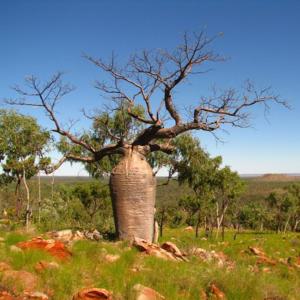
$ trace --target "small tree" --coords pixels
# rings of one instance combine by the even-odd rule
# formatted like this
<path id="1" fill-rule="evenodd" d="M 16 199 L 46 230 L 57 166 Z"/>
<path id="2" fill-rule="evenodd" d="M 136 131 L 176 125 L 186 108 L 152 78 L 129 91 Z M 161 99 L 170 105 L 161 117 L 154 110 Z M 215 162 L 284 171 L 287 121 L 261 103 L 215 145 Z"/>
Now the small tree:
<path id="1" fill-rule="evenodd" d="M 176 148 L 172 144 L 172 140 L 180 134 L 193 130 L 199 130 L 207 132 L 213 132 L 225 125 L 240 127 L 248 126 L 249 108 L 262 103 L 267 110 L 272 102 L 286 104 L 268 88 L 257 89 L 249 81 L 241 92 L 231 88 L 222 91 L 214 90 L 211 96 L 206 97 L 202 95 L 195 102 L 190 114 L 185 118 L 179 105 L 175 101 L 176 91 L 187 82 L 188 78 L 205 73 L 208 64 L 225 60 L 219 55 L 214 53 L 210 47 L 216 37 L 210 38 L 202 32 L 198 34 L 184 34 L 182 42 L 172 51 L 165 50 L 143 51 L 139 54 L 132 55 L 124 66 L 118 66 L 114 57 L 107 62 L 89 56 L 85 57 L 99 69 L 110 77 L 111 81 L 96 81 L 96 87 L 106 98 L 110 97 L 113 102 L 109 110 L 106 106 L 106 111 L 95 116 L 91 116 L 95 122 L 94 133 L 90 135 L 84 133 L 76 135 L 63 128 L 55 112 L 56 105 L 62 97 L 73 90 L 70 86 L 62 83 L 62 74 L 58 73 L 45 83 L 40 83 L 38 79 L 32 76 L 27 78 L 27 90 L 15 86 L 15 90 L 21 98 L 6 100 L 11 104 L 35 106 L 43 108 L 54 125 L 53 131 L 65 138 L 70 147 L 65 147 L 64 156 L 54 169 L 58 167 L 66 160 L 93 164 L 113 155 L 119 155 L 119 162 L 111 173 L 110 184 L 114 210 L 116 228 L 120 238 L 127 239 L 138 237 L 151 241 L 153 237 L 153 229 L 156 183 L 151 166 L 147 162 L 146 157 L 154 152 L 159 151 L 169 154 Z M 139 106 L 143 106 L 143 112 L 137 111 Z M 119 117 L 119 122 L 115 122 L 117 113 Z M 38 101 L 28 100 L 35 97 Z M 185 95 L 183 102 L 188 102 Z"/>
<path id="2" fill-rule="evenodd" d="M 18 218 L 22 204 L 20 193 L 20 188 L 22 181 L 26 191 L 26 225 L 28 227 L 31 213 L 30 200 L 30 193 L 27 181 L 29 179 L 38 173 L 40 169 L 45 168 L 50 162 L 48 158 L 43 158 L 45 149 L 50 137 L 48 132 L 44 130 L 39 126 L 34 118 L 19 114 L 13 111 L 8 111 L 2 110 L 0 113 L 0 158 L 2 170 L 2 174 L 1 175 L 4 181 L 16 181 L 16 186 L 15 190 L 16 198 L 16 213 Z"/>
<path id="3" fill-rule="evenodd" d="M 73 191 L 73 195 L 79 199 L 85 208 L 87 212 L 91 219 L 92 224 L 95 216 L 100 210 L 105 211 L 109 205 L 110 198 L 109 189 L 107 185 L 102 183 L 101 184 L 94 182 L 88 184 L 86 183 L 77 185 Z"/>
<path id="4" fill-rule="evenodd" d="M 213 204 L 216 208 L 217 238 L 221 225 L 223 229 L 222 234 L 224 239 L 224 222 L 225 214 L 230 204 L 234 202 L 241 193 L 243 189 L 243 184 L 240 178 L 236 172 L 232 172 L 229 167 L 220 168 L 222 161 L 221 157 L 211 158 L 206 152 L 201 149 L 200 144 L 196 139 L 189 135 L 185 135 L 178 139 L 176 144 L 178 153 L 176 161 L 175 157 L 175 165 L 178 172 L 178 179 L 180 183 L 187 182 L 194 192 L 193 196 L 187 196 L 181 199 L 179 203 L 187 212 L 190 220 L 197 215 L 196 220 L 196 236 L 198 236 L 198 231 L 201 221 L 201 212 L 205 211 L 207 214 Z"/>
<path id="5" fill-rule="evenodd" d="M 233 204 L 241 194 L 244 189 L 244 185 L 239 176 L 236 172 L 231 171 L 229 167 L 225 167 L 217 171 L 216 178 L 216 183 L 215 187 L 216 191 L 215 200 L 216 204 L 217 236 L 218 237 L 220 226 L 222 226 L 222 239 L 224 240 L 225 218 L 225 214 L 229 206 Z"/>
<path id="6" fill-rule="evenodd" d="M 156 211 L 155 218 L 157 222 L 159 229 L 159 236 L 162 237 L 165 224 L 169 221 L 171 220 L 175 213 L 178 208 L 176 206 L 176 202 L 172 202 L 164 201 L 163 202 L 159 204 L 156 208 Z"/>
<path id="7" fill-rule="evenodd" d="M 267 203 L 273 214 L 273 216 L 276 226 L 276 230 L 278 234 L 281 230 L 285 232 L 289 223 L 293 209 L 293 206 L 292 197 L 289 197 L 288 193 L 284 191 L 274 191 L 276 192 L 271 192 L 269 195 L 266 199 Z"/>
<path id="8" fill-rule="evenodd" d="M 198 235 L 199 227 L 201 223 L 202 212 L 205 210 L 204 218 L 207 218 L 206 214 L 211 203 L 214 198 L 215 190 L 217 182 L 217 173 L 221 163 L 221 157 L 211 158 L 209 156 L 206 152 L 201 149 L 200 144 L 198 140 L 189 135 L 183 135 L 177 139 L 176 144 L 177 151 L 173 160 L 174 170 L 178 171 L 178 179 L 180 184 L 187 182 L 194 192 L 194 195 L 190 195 L 181 199 L 179 204 L 188 214 L 189 219 L 196 217 L 196 238 Z"/>
<path id="9" fill-rule="evenodd" d="M 298 226 L 300 222 L 300 185 L 299 183 L 295 183 L 290 185 L 286 188 L 287 192 L 287 196 L 290 201 L 291 204 L 290 209 L 290 215 L 289 222 L 291 219 L 292 225 L 292 229 L 293 231 L 297 231 Z"/>

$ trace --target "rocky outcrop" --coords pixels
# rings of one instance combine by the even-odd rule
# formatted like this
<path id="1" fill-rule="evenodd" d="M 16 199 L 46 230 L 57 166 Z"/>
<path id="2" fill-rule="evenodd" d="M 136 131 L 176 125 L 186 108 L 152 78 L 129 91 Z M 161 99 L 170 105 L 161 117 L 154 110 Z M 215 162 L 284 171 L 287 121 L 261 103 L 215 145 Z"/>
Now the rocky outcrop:
<path id="1" fill-rule="evenodd" d="M 73 296 L 72 300 L 112 300 L 112 293 L 109 291 L 105 289 L 93 288 L 86 288 L 84 289 L 83 289 Z"/>
<path id="2" fill-rule="evenodd" d="M 50 299 L 47 295 L 41 292 L 26 292 L 23 294 L 19 296 L 15 296 L 10 293 L 7 291 L 0 291 L 0 300 L 46 300 Z"/>
<path id="3" fill-rule="evenodd" d="M 133 246 L 134 246 L 142 252 L 146 254 L 167 260 L 180 261 L 186 261 L 187 259 L 184 255 L 177 247 L 176 245 L 170 242 L 168 242 L 164 243 L 161 247 L 159 245 L 147 242 L 146 240 L 135 238 L 133 242 Z"/>
<path id="4" fill-rule="evenodd" d="M 230 261 L 229 257 L 222 252 L 217 252 L 213 250 L 212 251 L 203 249 L 201 248 L 193 248 L 190 254 L 199 257 L 202 261 L 209 262 L 216 262 L 219 267 L 225 267 L 228 269 L 232 269 L 235 267 L 235 263 L 231 260 Z"/>
<path id="5" fill-rule="evenodd" d="M 134 296 L 136 297 L 133 299 L 138 300 L 162 300 L 166 298 L 153 289 L 142 285 L 140 284 L 136 284 L 133 288 Z"/>
<path id="6" fill-rule="evenodd" d="M 210 287 L 210 291 L 215 297 L 215 299 L 220 300 L 225 300 L 226 298 L 226 297 L 223 291 L 221 291 L 215 283 L 211 283 Z"/>
<path id="7" fill-rule="evenodd" d="M 91 240 L 98 241 L 102 239 L 103 237 L 98 230 L 94 229 L 95 230 L 88 230 L 80 231 L 78 230 L 74 232 L 70 229 L 65 229 L 67 230 L 54 231 L 47 234 L 50 238 L 61 242 L 67 244 L 71 244 L 76 241 L 81 240 Z"/>
<path id="8" fill-rule="evenodd" d="M 38 237 L 25 242 L 18 243 L 16 246 L 21 249 L 25 250 L 30 249 L 36 249 L 43 250 L 47 252 L 51 255 L 60 259 L 64 260 L 69 258 L 73 255 L 72 254 L 66 247 L 62 242 L 50 239 L 46 240 L 40 237 Z"/>
<path id="9" fill-rule="evenodd" d="M 188 227 L 184 228 L 184 231 L 191 232 L 195 231 L 193 230 L 195 229 L 191 226 L 186 226 Z"/>
<path id="10" fill-rule="evenodd" d="M 41 292 L 32 292 L 28 293 L 24 293 L 24 295 L 20 298 L 16 298 L 19 300 L 46 300 L 50 299 L 47 295 Z"/>
<path id="11" fill-rule="evenodd" d="M 38 280 L 37 276 L 29 272 L 21 270 L 13 270 L 9 269 L 11 270 L 7 270 L 2 273 L 2 282 L 8 286 L 12 286 L 12 288 L 16 290 L 16 291 L 21 290 L 29 292 L 32 292 L 36 290 L 38 282 Z"/>
<path id="12" fill-rule="evenodd" d="M 253 247 L 249 246 L 248 248 L 252 254 L 253 254 L 258 257 L 257 264 L 267 264 L 273 266 L 277 264 L 277 261 L 267 256 L 265 252 L 261 249 L 257 247 Z"/>
<path id="13" fill-rule="evenodd" d="M 120 255 L 116 254 L 107 254 L 104 256 L 104 260 L 107 262 L 112 263 L 120 259 Z"/>

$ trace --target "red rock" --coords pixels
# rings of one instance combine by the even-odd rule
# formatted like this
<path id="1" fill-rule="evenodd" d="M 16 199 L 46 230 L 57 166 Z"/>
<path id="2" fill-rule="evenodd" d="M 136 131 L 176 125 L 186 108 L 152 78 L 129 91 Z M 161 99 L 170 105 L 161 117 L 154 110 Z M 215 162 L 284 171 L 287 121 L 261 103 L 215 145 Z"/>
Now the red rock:
<path id="1" fill-rule="evenodd" d="M 112 263 L 120 259 L 120 255 L 116 254 L 117 255 L 110 254 L 106 254 L 104 258 L 105 260 L 106 261 Z"/>
<path id="2" fill-rule="evenodd" d="M 220 267 L 225 267 L 229 270 L 233 269 L 235 266 L 235 262 L 231 260 L 230 260 L 228 256 L 222 252 L 215 252 L 213 249 L 212 251 L 203 249 L 201 248 L 194 248 L 191 250 L 191 254 L 196 256 L 200 258 L 202 260 L 207 262 L 214 261 L 218 263 L 216 264 Z"/>
<path id="3" fill-rule="evenodd" d="M 72 300 L 111 300 L 112 298 L 112 293 L 104 289 L 92 288 L 85 288 L 80 291 L 75 295 L 73 296 Z"/>
<path id="4" fill-rule="evenodd" d="M 146 253 L 146 254 L 167 260 L 181 260 L 179 261 L 186 260 L 186 259 L 180 251 L 174 244 L 170 242 L 166 242 L 164 245 L 165 249 L 162 248 L 155 244 L 147 242 L 146 240 L 135 238 L 133 242 L 133 245 L 142 252 Z"/>
<path id="5" fill-rule="evenodd" d="M 67 242 L 71 240 L 72 240 L 73 236 L 73 233 L 71 229 L 67 229 L 63 230 L 57 231 L 51 233 L 51 237 L 54 239 L 55 239 L 59 240 L 63 242 Z"/>
<path id="6" fill-rule="evenodd" d="M 17 246 L 18 247 L 24 250 L 29 249 L 37 249 L 44 250 L 53 256 L 61 259 L 65 259 L 69 258 L 72 254 L 66 247 L 62 242 L 53 240 L 45 240 L 41 238 L 35 238 L 29 241 L 23 242 L 18 243 Z"/>
<path id="7" fill-rule="evenodd" d="M 273 266 L 277 264 L 276 260 L 274 260 L 266 256 L 260 256 L 258 260 L 257 259 L 257 264 L 266 264 L 271 265 Z"/>
<path id="8" fill-rule="evenodd" d="M 261 249 L 256 247 L 253 247 L 249 246 L 249 249 L 254 255 L 259 256 L 266 256 L 265 252 Z"/>
<path id="9" fill-rule="evenodd" d="M 17 290 L 17 289 L 21 289 L 27 291 L 33 291 L 37 288 L 38 279 L 35 275 L 26 271 L 23 271 L 7 270 L 3 272 L 2 277 L 2 282 L 3 282 L 10 285 L 13 283 L 13 288 Z"/>
<path id="10" fill-rule="evenodd" d="M 249 245 L 249 249 L 254 255 L 258 256 L 257 264 L 268 264 L 273 266 L 277 264 L 277 261 L 268 257 L 263 250 L 260 249 L 256 247 L 250 247 Z"/>
<path id="11" fill-rule="evenodd" d="M 264 267 L 263 269 L 262 267 L 262 272 L 265 273 L 271 273 L 271 269 L 266 267 Z"/>
<path id="12" fill-rule="evenodd" d="M 137 238 L 135 238 L 133 242 L 133 245 L 139 250 L 143 252 L 145 252 L 149 251 L 152 245 L 155 247 L 159 247 L 155 244 L 153 244 L 149 243 L 145 240 Z"/>
<path id="13" fill-rule="evenodd" d="M 39 292 L 28 292 L 24 294 L 21 299 L 24 300 L 48 300 L 49 298 L 46 294 Z"/>
<path id="14" fill-rule="evenodd" d="M 213 257 L 212 258 L 212 253 L 211 253 L 212 251 L 207 250 L 200 248 L 194 248 L 191 250 L 191 254 L 196 256 L 200 258 L 205 261 L 211 261 Z"/>
<path id="15" fill-rule="evenodd" d="M 136 248 L 142 252 L 146 253 L 148 255 L 155 256 L 163 259 L 170 260 L 176 260 L 176 258 L 170 253 L 165 250 L 160 248 L 158 245 L 150 243 L 145 240 L 137 238 L 135 238 L 133 242 L 133 244 Z"/>
<path id="16" fill-rule="evenodd" d="M 170 253 L 174 254 L 177 257 L 183 258 L 183 255 L 179 249 L 174 243 L 170 242 L 166 242 L 162 244 L 161 247 L 163 249 Z"/>
<path id="17" fill-rule="evenodd" d="M 15 300 L 15 296 L 14 298 L 9 292 L 4 291 L 0 291 L 0 300 Z"/>
<path id="18" fill-rule="evenodd" d="M 133 289 L 135 293 L 135 300 L 162 300 L 166 298 L 153 289 L 144 286 L 140 284 L 136 284 L 133 288 Z"/>
<path id="19" fill-rule="evenodd" d="M 207 300 L 208 298 L 207 294 L 206 293 L 202 288 L 199 293 L 199 300 Z"/>
<path id="20" fill-rule="evenodd" d="M 226 299 L 226 297 L 224 293 L 223 293 L 213 282 L 210 286 L 211 293 L 216 297 L 216 299 L 220 300 L 222 299 Z"/>
<path id="21" fill-rule="evenodd" d="M 194 230 L 195 229 L 191 226 L 187 226 L 189 227 L 184 228 L 184 231 L 193 232 Z"/>

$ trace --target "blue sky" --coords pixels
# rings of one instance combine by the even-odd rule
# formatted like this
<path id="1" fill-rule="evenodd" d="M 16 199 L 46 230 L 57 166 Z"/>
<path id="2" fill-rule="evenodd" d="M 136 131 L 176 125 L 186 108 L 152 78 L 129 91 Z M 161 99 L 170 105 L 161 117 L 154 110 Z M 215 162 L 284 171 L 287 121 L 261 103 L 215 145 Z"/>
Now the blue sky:
<path id="1" fill-rule="evenodd" d="M 188 86 L 178 98 L 178 105 L 206 94 L 212 85 L 223 87 L 239 87 L 245 79 L 254 80 L 258 86 L 271 85 L 276 92 L 289 101 L 293 109 L 289 111 L 275 105 L 266 121 L 262 109 L 254 109 L 252 117 L 252 128 L 230 130 L 229 134 L 219 133 L 225 143 L 218 143 L 210 134 L 199 132 L 198 134 L 204 147 L 213 155 L 222 155 L 224 163 L 241 173 L 300 173 L 300 146 L 300 90 L 300 2 L 289 0 L 213 1 L 191 1 L 164 0 L 144 1 L 84 0 L 20 1 L 9 0 L 0 2 L 0 98 L 13 96 L 10 86 L 21 82 L 26 75 L 33 74 L 45 79 L 57 70 L 66 71 L 66 80 L 76 86 L 76 90 L 59 108 L 59 117 L 65 121 L 80 118 L 80 108 L 101 107 L 103 101 L 93 86 L 93 81 L 101 78 L 102 74 L 82 57 L 82 53 L 87 53 L 93 56 L 107 58 L 114 50 L 122 63 L 131 53 L 147 48 L 172 48 L 177 45 L 184 31 L 198 31 L 205 29 L 211 36 L 223 31 L 224 35 L 214 45 L 215 50 L 229 58 L 227 62 L 214 65 L 214 70 L 196 81 L 194 85 Z M 65 164 L 56 175 L 84 175 L 82 166 Z M 45 127 L 49 125 L 41 113 L 32 109 L 29 113 L 34 114 Z M 82 120 L 78 125 L 78 130 L 88 126 L 87 122 Z"/>

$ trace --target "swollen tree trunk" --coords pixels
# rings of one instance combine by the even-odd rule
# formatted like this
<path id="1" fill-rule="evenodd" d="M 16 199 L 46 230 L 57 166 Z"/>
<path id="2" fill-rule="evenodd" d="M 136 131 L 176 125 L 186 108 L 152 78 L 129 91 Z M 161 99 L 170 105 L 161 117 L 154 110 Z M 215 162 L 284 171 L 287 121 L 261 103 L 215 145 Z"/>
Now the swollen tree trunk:
<path id="1" fill-rule="evenodd" d="M 144 239 L 150 242 L 153 242 L 154 220 L 154 210 L 156 190 L 156 181 L 152 169 L 142 154 L 134 150 L 130 150 L 125 155 L 111 173 L 110 184 L 116 230 L 118 237 L 123 240 L 131 240 L 136 237 Z"/>

